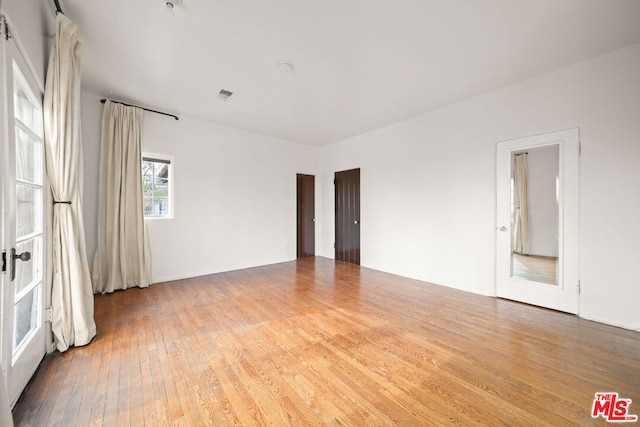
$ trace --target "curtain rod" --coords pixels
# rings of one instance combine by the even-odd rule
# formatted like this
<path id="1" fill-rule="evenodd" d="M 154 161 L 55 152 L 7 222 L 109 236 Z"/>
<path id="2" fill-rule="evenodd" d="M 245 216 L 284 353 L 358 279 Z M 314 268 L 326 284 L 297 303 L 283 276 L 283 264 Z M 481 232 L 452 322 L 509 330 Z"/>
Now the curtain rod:
<path id="1" fill-rule="evenodd" d="M 56 9 L 56 14 L 58 14 L 59 13 L 64 15 L 64 13 L 61 8 L 59 1 L 60 0 L 54 0 L 55 5 Z"/>
<path id="2" fill-rule="evenodd" d="M 140 108 L 146 111 L 167 116 L 172 117 L 176 120 L 179 120 L 179 117 L 173 114 L 163 112 L 138 106 L 118 101 L 112 100 L 110 100 L 111 102 L 124 105 L 127 106 L 133 107 Z M 107 99 L 101 99 L 100 102 L 104 104 L 106 103 Z"/>

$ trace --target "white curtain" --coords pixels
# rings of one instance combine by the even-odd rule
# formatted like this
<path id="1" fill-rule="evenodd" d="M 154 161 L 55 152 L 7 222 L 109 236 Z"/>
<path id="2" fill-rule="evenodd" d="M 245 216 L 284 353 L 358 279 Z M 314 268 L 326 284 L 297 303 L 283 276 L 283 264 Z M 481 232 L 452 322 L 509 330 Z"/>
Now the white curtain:
<path id="1" fill-rule="evenodd" d="M 86 252 L 81 193 L 82 169 L 81 121 L 80 108 L 80 45 L 77 35 L 77 26 L 62 14 L 58 14 L 56 20 L 56 32 L 49 60 L 44 98 L 46 167 L 54 201 L 53 216 L 53 268 L 52 301 L 53 318 L 52 329 L 57 350 L 63 352 L 71 345 L 79 346 L 88 344 L 96 333 L 94 318 L 94 301 Z"/>
<path id="2" fill-rule="evenodd" d="M 103 112 L 100 175 L 100 196 L 98 242 L 92 273 L 94 292 L 108 293 L 115 290 L 133 287 L 147 287 L 150 283 L 150 272 L 149 251 L 146 243 L 143 212 L 141 157 L 141 109 L 107 101 Z"/>
<path id="3" fill-rule="evenodd" d="M 514 184 L 514 207 L 513 230 L 513 252 L 524 254 L 529 254 L 529 211 L 528 178 L 528 169 L 527 154 L 523 153 L 514 156 L 513 174 Z"/>

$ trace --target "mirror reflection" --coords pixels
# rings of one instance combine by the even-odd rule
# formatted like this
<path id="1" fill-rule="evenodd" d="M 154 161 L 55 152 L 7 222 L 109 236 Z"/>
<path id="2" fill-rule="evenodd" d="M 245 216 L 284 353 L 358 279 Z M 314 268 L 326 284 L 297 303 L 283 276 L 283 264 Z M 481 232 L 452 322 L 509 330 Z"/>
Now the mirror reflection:
<path id="1" fill-rule="evenodd" d="M 559 145 L 551 145 L 512 153 L 511 198 L 511 228 L 512 232 L 511 257 L 511 277 L 547 284 L 558 285 L 559 221 Z"/>

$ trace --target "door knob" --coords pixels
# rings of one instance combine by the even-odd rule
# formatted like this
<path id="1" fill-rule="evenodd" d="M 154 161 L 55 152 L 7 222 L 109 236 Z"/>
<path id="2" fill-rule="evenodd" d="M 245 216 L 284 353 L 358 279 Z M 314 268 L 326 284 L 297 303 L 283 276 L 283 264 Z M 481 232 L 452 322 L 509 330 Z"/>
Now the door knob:
<path id="1" fill-rule="evenodd" d="M 357 224 L 360 222 L 358 220 L 354 220 L 354 224 L 358 225 Z"/>
<path id="2" fill-rule="evenodd" d="M 25 251 L 20 254 L 16 254 L 16 252 L 15 248 L 11 248 L 11 256 L 10 260 L 11 264 L 11 276 L 10 280 L 12 281 L 15 280 L 16 270 L 16 259 L 18 259 L 24 262 L 29 261 L 31 257 L 31 253 L 29 251 Z"/>
<path id="3" fill-rule="evenodd" d="M 13 249 L 12 252 L 13 252 L 12 257 L 13 255 L 14 259 L 19 259 L 24 262 L 29 261 L 31 257 L 31 253 L 28 251 L 26 251 L 20 254 L 15 254 L 15 249 Z"/>
<path id="4" fill-rule="evenodd" d="M 499 230 L 505 232 L 503 231 L 507 231 L 507 228 L 505 226 L 501 226 Z"/>

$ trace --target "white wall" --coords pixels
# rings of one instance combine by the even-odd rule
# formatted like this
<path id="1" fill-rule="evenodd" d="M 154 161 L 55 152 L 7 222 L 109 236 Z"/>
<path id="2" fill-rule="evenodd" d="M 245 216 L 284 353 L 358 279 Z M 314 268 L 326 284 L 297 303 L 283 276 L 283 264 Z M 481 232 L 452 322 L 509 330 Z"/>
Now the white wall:
<path id="1" fill-rule="evenodd" d="M 583 149 L 581 160 L 581 277 L 582 287 L 580 316 L 640 331 L 640 281 L 634 267 L 640 257 L 640 228 L 636 225 L 640 214 L 640 75 L 640 43 L 461 103 L 322 148 L 320 152 L 322 193 L 321 206 L 324 221 L 321 237 L 321 254 L 333 258 L 333 172 L 356 167 L 361 167 L 362 239 L 362 265 L 369 267 L 481 294 L 495 294 L 495 151 L 497 142 L 556 130 L 579 127 Z"/>
<path id="2" fill-rule="evenodd" d="M 85 237 L 88 259 L 90 268 L 91 268 L 97 244 L 98 216 L 99 178 L 101 125 L 103 105 L 99 102 L 101 98 L 95 95 L 83 92 L 81 101 L 82 103 L 83 167 L 83 212 L 85 227 Z"/>
<path id="3" fill-rule="evenodd" d="M 144 113 L 143 152 L 167 155 L 173 157 L 174 188 L 174 218 L 147 220 L 152 256 L 152 277 L 155 282 L 195 276 L 292 260 L 296 258 L 296 173 L 318 174 L 317 149 L 286 141 L 246 132 L 182 116 L 179 121 L 151 113 Z M 86 93 L 83 97 L 85 164 L 85 215 L 88 251 L 92 260 L 95 251 L 100 125 L 103 105 L 99 103 L 99 97 Z"/>
<path id="4" fill-rule="evenodd" d="M 39 84 L 44 88 L 44 79 L 49 53 L 49 49 L 53 40 L 54 26 L 54 15 L 48 0 L 1 0 L 1 12 L 7 16 L 12 29 L 17 35 L 19 47 L 26 52 L 28 65 L 33 69 Z"/>

